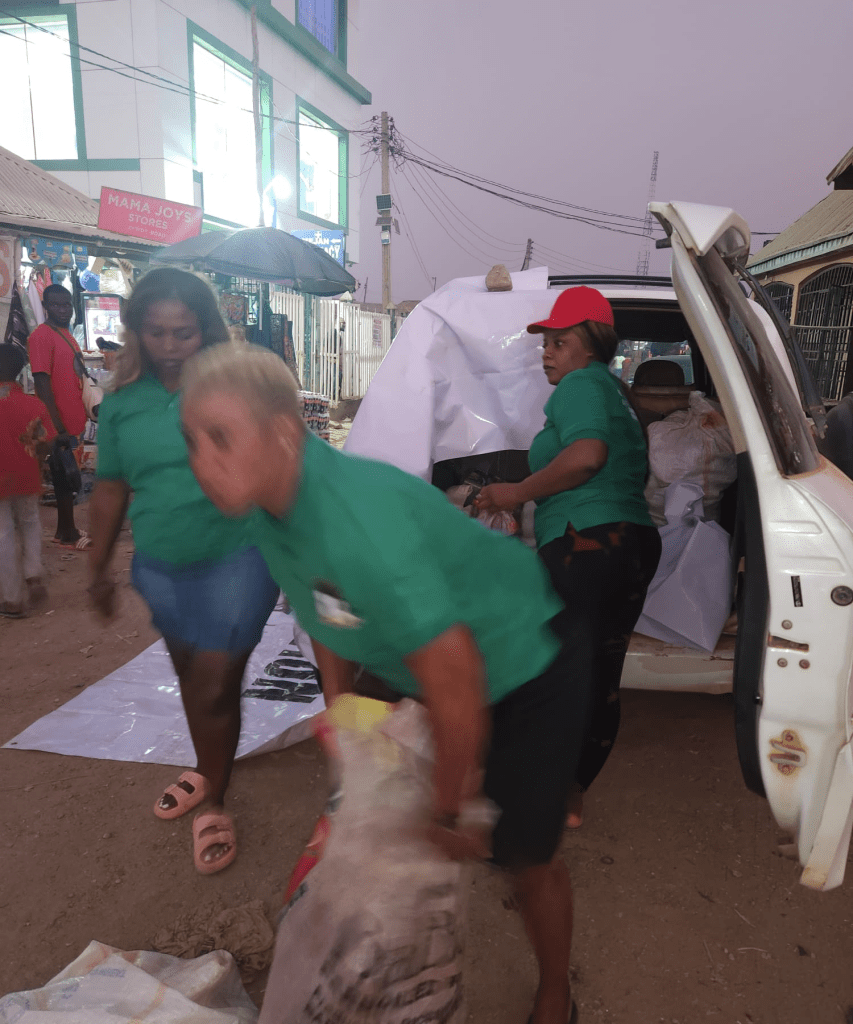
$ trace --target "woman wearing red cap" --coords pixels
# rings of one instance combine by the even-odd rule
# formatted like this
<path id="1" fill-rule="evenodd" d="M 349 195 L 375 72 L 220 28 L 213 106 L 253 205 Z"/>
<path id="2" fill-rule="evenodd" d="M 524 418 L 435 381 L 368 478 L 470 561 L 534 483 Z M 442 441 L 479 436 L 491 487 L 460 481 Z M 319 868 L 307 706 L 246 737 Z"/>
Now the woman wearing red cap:
<path id="1" fill-rule="evenodd" d="M 585 678 L 591 687 L 591 712 L 586 741 L 580 759 L 568 825 L 578 828 L 582 819 L 582 795 L 603 767 L 615 740 L 620 720 L 619 686 L 628 643 L 661 555 L 660 539 L 650 517 L 644 495 L 648 456 L 642 431 L 619 383 L 608 368 L 618 344 L 612 307 L 598 290 L 579 286 L 560 293 L 548 319 L 527 326 L 530 333 L 542 335 L 543 371 L 555 389 L 544 408 L 546 423 L 534 440 L 528 457 L 532 474 L 519 484 L 492 484 L 481 491 L 477 506 L 486 511 L 510 510 L 530 500 L 536 501 L 535 528 L 538 550 L 566 607 L 565 625 L 575 640 L 577 662 L 571 685 L 580 685 Z"/>

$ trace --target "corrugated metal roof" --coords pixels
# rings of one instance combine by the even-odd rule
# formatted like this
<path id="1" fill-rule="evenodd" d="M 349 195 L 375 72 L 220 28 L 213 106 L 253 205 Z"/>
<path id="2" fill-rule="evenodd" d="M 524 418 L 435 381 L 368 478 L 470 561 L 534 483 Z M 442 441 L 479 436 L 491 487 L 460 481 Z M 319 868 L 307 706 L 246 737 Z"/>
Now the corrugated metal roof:
<path id="1" fill-rule="evenodd" d="M 121 243 L 122 247 L 146 252 L 159 247 L 158 243 L 122 235 L 97 228 L 99 203 L 5 148 L 0 147 L 0 225 L 23 229 L 27 233 L 61 234 L 93 240 L 102 239 L 106 242 Z"/>
<path id="2" fill-rule="evenodd" d="M 750 259 L 748 266 L 753 272 L 760 271 L 765 264 L 773 263 L 774 267 L 790 264 L 849 244 L 848 236 L 853 232 L 853 190 L 835 190 L 778 235 Z"/>
<path id="3" fill-rule="evenodd" d="M 830 184 L 853 164 L 853 148 L 851 148 L 842 158 L 830 172 L 827 176 L 827 183 Z"/>

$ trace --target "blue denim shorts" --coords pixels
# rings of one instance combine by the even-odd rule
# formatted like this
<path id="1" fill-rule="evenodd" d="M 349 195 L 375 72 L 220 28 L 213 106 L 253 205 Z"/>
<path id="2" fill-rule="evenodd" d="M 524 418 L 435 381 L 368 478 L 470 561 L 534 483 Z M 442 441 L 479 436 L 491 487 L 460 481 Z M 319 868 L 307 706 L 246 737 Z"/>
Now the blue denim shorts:
<path id="1" fill-rule="evenodd" d="M 259 642 L 266 622 L 278 599 L 279 589 L 272 579 L 259 550 L 251 547 L 238 550 L 221 560 L 176 565 L 136 552 L 132 564 L 132 583 L 151 609 L 153 624 L 165 638 L 206 651 L 222 651 L 234 654 L 250 652 Z"/>

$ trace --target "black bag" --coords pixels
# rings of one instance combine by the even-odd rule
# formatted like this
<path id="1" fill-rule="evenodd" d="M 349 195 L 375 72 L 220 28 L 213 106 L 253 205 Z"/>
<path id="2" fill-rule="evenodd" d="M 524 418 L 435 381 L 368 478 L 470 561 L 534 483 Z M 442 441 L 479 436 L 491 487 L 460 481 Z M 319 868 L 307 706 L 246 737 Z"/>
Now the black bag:
<path id="1" fill-rule="evenodd" d="M 47 461 L 53 478 L 55 491 L 75 495 L 80 492 L 82 485 L 81 473 L 69 440 L 65 438 L 61 438 L 56 441 Z"/>

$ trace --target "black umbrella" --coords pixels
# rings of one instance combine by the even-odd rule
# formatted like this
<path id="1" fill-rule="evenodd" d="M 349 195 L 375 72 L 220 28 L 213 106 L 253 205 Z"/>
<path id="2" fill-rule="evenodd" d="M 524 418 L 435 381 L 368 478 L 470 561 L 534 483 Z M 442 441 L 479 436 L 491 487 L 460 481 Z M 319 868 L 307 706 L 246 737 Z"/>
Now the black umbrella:
<path id="1" fill-rule="evenodd" d="M 225 232 L 207 232 L 162 249 L 152 256 L 152 262 L 173 265 L 195 265 L 204 270 L 239 277 L 284 284 L 296 290 L 316 295 L 329 296 L 355 290 L 356 280 L 322 249 L 275 228 L 261 227 Z"/>

